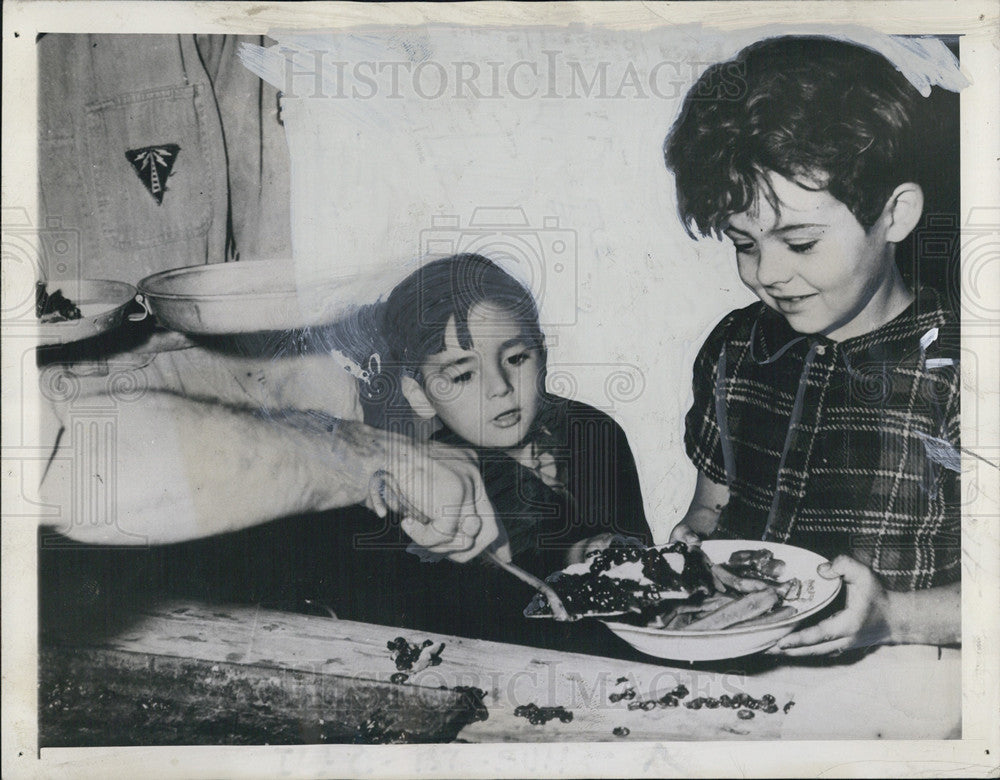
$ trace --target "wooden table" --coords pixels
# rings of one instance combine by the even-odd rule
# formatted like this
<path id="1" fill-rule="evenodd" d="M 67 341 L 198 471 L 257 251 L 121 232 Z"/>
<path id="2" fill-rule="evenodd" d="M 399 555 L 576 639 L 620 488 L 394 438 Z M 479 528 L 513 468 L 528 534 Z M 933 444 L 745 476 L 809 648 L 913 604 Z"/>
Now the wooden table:
<path id="1" fill-rule="evenodd" d="M 246 607 L 170 602 L 144 612 L 116 636 L 89 648 L 48 647 L 43 655 L 42 728 L 45 745 L 46 706 L 62 713 L 59 735 L 48 744 L 63 744 L 75 718 L 102 719 L 97 713 L 112 690 L 94 680 L 132 678 L 124 694 L 153 697 L 130 705 L 140 720 L 152 708 L 187 707 L 177 717 L 213 720 L 206 710 L 210 705 L 231 721 L 257 717 L 257 742 L 350 741 L 329 733 L 331 708 L 343 707 L 345 690 L 357 706 L 346 714 L 364 719 L 378 710 L 418 731 L 413 718 L 430 717 L 433 722 L 422 738 L 471 742 L 864 738 L 946 738 L 960 736 L 961 690 L 960 651 L 926 646 L 882 647 L 860 658 L 808 663 L 761 658 L 692 667 L 651 660 L 643 663 L 414 632 L 381 626 Z M 770 692 L 780 707 L 794 701 L 788 713 L 757 713 L 744 721 L 730 708 L 628 710 L 628 701 L 609 702 L 610 693 L 632 687 L 638 700 L 657 697 L 681 683 L 690 690 L 690 698 L 745 692 L 758 698 Z M 441 664 L 412 675 L 402 684 L 389 682 L 396 669 L 385 643 L 401 635 L 412 641 L 445 642 Z M 573 721 L 533 725 L 515 714 L 515 707 L 528 704 L 564 707 L 573 713 Z M 471 721 L 457 712 L 468 698 L 454 692 L 456 685 L 484 689 L 488 719 Z M 295 721 L 295 734 L 267 733 L 268 723 Z M 99 728 L 83 742 L 101 744 Z M 618 727 L 629 729 L 627 738 L 612 733 Z M 213 740 L 233 724 L 222 723 Z M 76 697 L 66 696 L 76 681 Z"/>

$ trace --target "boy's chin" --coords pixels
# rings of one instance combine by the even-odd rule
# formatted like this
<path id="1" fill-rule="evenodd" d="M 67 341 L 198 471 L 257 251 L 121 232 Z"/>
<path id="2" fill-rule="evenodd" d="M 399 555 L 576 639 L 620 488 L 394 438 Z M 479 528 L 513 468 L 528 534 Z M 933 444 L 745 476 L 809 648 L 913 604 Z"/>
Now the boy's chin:
<path id="1" fill-rule="evenodd" d="M 845 327 L 845 325 L 833 324 L 825 321 L 821 322 L 802 317 L 789 316 L 782 314 L 782 317 L 791 328 L 795 332 L 803 336 L 815 336 L 824 337 L 836 341 L 842 340 L 838 336 Z"/>
<path id="2" fill-rule="evenodd" d="M 512 437 L 490 437 L 479 444 L 477 446 L 483 449 L 507 450 L 512 449 L 524 444 L 525 436 L 514 436 Z"/>
<path id="3" fill-rule="evenodd" d="M 795 331 L 804 335 L 817 335 L 825 333 L 829 328 L 829 323 L 819 321 L 815 318 L 807 316 L 801 313 L 783 311 L 777 306 L 768 303 L 767 305 L 777 314 Z"/>
<path id="4" fill-rule="evenodd" d="M 508 429 L 493 431 L 481 437 L 480 442 L 476 446 L 486 449 L 499 449 L 503 450 L 517 447 L 523 444 L 528 432 L 528 426 L 522 425 L 518 425 Z"/>

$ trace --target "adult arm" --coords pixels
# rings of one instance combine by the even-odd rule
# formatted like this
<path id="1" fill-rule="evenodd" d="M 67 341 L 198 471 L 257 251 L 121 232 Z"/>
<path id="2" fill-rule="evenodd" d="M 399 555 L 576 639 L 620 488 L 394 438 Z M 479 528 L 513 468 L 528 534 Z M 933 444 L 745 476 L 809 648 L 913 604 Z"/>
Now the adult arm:
<path id="1" fill-rule="evenodd" d="M 217 403 L 193 400 L 168 392 L 150 392 L 138 400 L 116 406 L 113 426 L 63 430 L 41 487 L 43 500 L 60 508 L 61 520 L 55 528 L 70 538 L 92 544 L 137 545 L 177 542 L 242 529 L 283 516 L 371 502 L 372 487 L 379 475 L 392 475 L 408 515 L 421 521 L 418 542 L 459 562 L 471 559 L 497 538 L 496 523 L 476 467 L 466 452 L 441 446 L 427 446 L 357 423 L 309 413 L 269 415 Z M 81 452 L 108 452 L 108 457 L 90 458 L 81 469 Z M 104 501 L 83 501 L 82 496 L 106 496 Z"/>
<path id="2" fill-rule="evenodd" d="M 880 644 L 958 644 L 961 640 L 961 604 L 959 583 L 908 592 L 886 591 L 870 569 L 849 556 L 842 555 L 817 569 L 819 575 L 831 579 L 842 576 L 846 590 L 846 604 L 844 609 L 812 627 L 788 635 L 769 652 L 793 656 L 838 654 L 844 650 Z"/>

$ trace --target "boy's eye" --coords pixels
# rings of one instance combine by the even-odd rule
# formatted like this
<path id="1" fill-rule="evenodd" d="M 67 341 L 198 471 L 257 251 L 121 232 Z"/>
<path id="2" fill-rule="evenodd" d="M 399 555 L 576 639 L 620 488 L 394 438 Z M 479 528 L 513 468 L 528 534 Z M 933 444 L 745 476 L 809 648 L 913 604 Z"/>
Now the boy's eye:
<path id="1" fill-rule="evenodd" d="M 788 246 L 791 251 L 798 253 L 805 253 L 811 250 L 818 243 L 818 239 L 808 241 L 793 243 L 788 243 Z"/>
<path id="2" fill-rule="evenodd" d="M 752 242 L 743 242 L 733 241 L 733 244 L 737 253 L 740 254 L 748 254 L 754 250 L 755 246 Z"/>
<path id="3" fill-rule="evenodd" d="M 473 376 L 473 371 L 467 371 L 459 375 L 452 377 L 451 381 L 455 384 L 463 384 L 467 383 L 472 380 Z"/>
<path id="4" fill-rule="evenodd" d="M 511 365 L 518 366 L 530 359 L 531 355 L 529 351 L 523 351 L 510 356 L 506 359 Z"/>

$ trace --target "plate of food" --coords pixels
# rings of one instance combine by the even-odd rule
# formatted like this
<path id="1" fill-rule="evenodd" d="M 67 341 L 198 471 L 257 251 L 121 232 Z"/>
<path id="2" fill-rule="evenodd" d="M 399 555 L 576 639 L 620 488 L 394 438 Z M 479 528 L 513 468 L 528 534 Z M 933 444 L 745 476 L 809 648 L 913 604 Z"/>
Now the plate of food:
<path id="1" fill-rule="evenodd" d="M 100 335 L 119 326 L 128 306 L 136 297 L 136 288 L 125 282 L 107 280 L 76 279 L 37 282 L 35 290 L 35 312 L 38 322 L 40 343 L 47 346 L 72 342 Z"/>
<path id="2" fill-rule="evenodd" d="M 840 591 L 841 580 L 820 578 L 816 568 L 827 559 L 810 551 L 781 543 L 740 540 L 708 540 L 698 547 L 679 542 L 652 548 L 619 540 L 606 549 L 547 578 L 571 618 L 594 617 L 636 649 L 654 657 L 690 661 L 705 661 L 738 657 L 765 650 L 793 631 L 798 623 L 826 607 Z M 527 617 L 544 618 L 553 616 L 546 597 L 539 592 L 524 611 Z"/>

